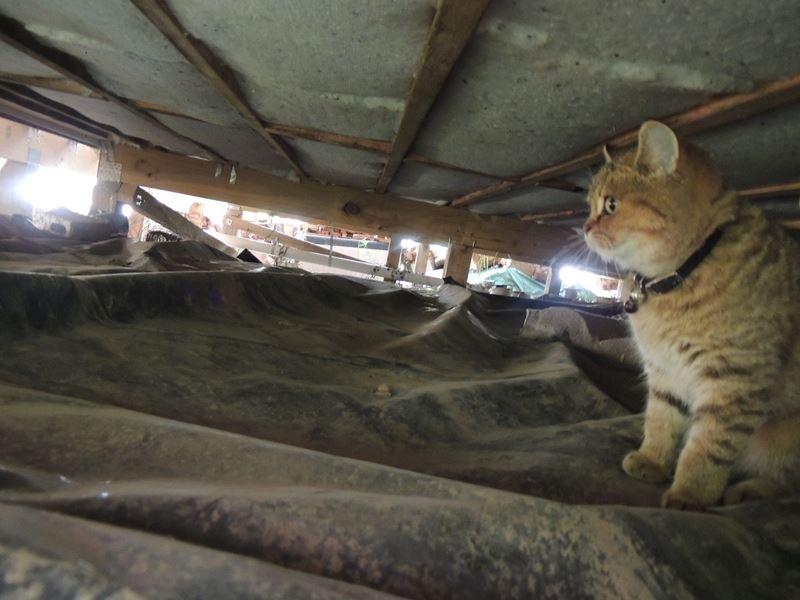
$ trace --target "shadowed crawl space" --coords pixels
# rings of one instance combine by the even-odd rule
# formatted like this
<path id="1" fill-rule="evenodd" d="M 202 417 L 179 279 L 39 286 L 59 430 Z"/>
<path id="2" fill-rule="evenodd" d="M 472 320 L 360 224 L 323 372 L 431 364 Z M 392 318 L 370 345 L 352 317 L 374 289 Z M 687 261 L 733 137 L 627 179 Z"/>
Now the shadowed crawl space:
<path id="1" fill-rule="evenodd" d="M 630 346 L 619 323 L 555 308 L 533 311 L 509 310 L 452 285 L 428 297 L 380 283 L 240 264 L 194 242 L 136 243 L 119 239 L 86 246 L 6 245 L 0 277 L 0 571 L 10 595 L 64 597 L 82 594 L 174 597 L 369 598 L 567 598 L 793 597 L 800 591 L 800 509 L 796 498 L 748 504 L 697 514 L 657 510 L 660 489 L 624 476 L 619 459 L 638 443 L 642 389 Z"/>

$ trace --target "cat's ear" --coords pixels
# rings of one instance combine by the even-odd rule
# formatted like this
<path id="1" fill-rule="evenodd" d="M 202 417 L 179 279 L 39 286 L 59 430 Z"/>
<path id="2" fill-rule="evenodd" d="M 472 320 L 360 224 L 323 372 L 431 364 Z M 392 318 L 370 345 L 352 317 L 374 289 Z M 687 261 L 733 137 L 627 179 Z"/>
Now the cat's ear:
<path id="1" fill-rule="evenodd" d="M 603 145 L 603 155 L 605 160 L 605 164 L 608 165 L 612 163 L 612 158 L 608 150 L 608 149 L 607 145 Z"/>
<path id="2" fill-rule="evenodd" d="M 679 154 L 679 143 L 674 133 L 668 126 L 656 121 L 647 121 L 640 127 L 638 135 L 638 147 L 634 163 L 636 167 L 642 168 L 654 174 L 671 174 L 676 170 Z"/>

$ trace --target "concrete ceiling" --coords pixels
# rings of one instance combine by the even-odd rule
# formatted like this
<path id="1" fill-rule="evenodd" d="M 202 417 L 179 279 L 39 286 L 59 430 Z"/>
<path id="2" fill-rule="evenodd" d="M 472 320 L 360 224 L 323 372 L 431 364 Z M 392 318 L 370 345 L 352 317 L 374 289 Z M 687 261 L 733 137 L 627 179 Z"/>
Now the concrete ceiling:
<path id="1" fill-rule="evenodd" d="M 758 85 L 800 73 L 800 4 L 797 0 L 677 2 L 672 0 L 549 1 L 493 0 L 490 4 L 429 112 L 410 152 L 476 174 L 405 160 L 388 191 L 420 200 L 445 202 L 505 178 L 514 178 L 572 157 L 650 118 L 663 118 L 723 95 L 748 91 Z M 436 0 L 322 0 L 264 1 L 170 0 L 166 3 L 183 27 L 231 70 L 246 101 L 265 122 L 383 141 L 386 149 L 395 136 L 437 5 Z M 212 149 L 225 159 L 290 177 L 290 166 L 246 121 L 129 0 L 25 0 L 0 0 L 0 14 L 17 22 L 42 45 L 59 50 L 80 62 L 94 83 L 117 96 L 145 107 L 165 128 L 99 99 L 36 87 L 38 93 L 128 135 L 178 153 L 197 154 L 187 137 Z M 776 183 L 800 177 L 800 106 L 788 106 L 701 134 L 696 140 L 711 151 L 731 182 L 740 187 Z M 292 137 L 283 138 L 302 168 L 313 179 L 365 189 L 375 188 L 388 150 L 366 151 Z M 549 212 L 582 206 L 582 194 L 532 187 L 492 197 L 470 208 L 492 214 Z M 4 43 L 0 47 L 0 72 L 16 76 L 60 79 L 64 77 Z M 591 170 L 585 168 L 565 178 L 584 186 Z"/>
<path id="2" fill-rule="evenodd" d="M 735 0 L 696 2 L 617 0 L 590 3 L 583 0 L 554 0 L 541 2 L 505 1 L 491 3 L 472 41 L 440 97 L 415 150 L 436 159 L 495 174 L 519 175 L 571 157 L 581 150 L 648 120 L 682 111 L 717 94 L 747 91 L 757 83 L 800 73 L 800 3 L 794 0 L 759 3 Z"/>

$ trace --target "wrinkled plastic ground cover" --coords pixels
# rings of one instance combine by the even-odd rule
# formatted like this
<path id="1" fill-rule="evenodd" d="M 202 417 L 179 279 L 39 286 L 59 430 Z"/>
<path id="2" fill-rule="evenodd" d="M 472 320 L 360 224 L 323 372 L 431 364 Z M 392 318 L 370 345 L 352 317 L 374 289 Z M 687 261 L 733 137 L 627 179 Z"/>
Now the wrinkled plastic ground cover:
<path id="1" fill-rule="evenodd" d="M 71 597 L 80 593 L 126 597 L 261 597 L 560 598 L 791 597 L 800 593 L 800 507 L 796 498 L 755 503 L 696 515 L 655 509 L 661 489 L 627 478 L 619 467 L 621 457 L 639 442 L 641 389 L 635 358 L 619 322 L 599 322 L 564 309 L 496 312 L 488 300 L 451 286 L 428 298 L 380 283 L 242 266 L 190 243 L 133 245 L 119 241 L 114 248 L 81 247 L 49 254 L 0 253 L 0 591 L 36 597 Z"/>

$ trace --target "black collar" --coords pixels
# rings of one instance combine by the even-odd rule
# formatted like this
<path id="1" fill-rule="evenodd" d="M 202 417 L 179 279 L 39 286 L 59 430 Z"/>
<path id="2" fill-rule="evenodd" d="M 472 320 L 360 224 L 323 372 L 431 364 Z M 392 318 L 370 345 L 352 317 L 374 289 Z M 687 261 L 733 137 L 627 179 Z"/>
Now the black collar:
<path id="1" fill-rule="evenodd" d="M 724 227 L 721 226 L 715 230 L 704 242 L 700 248 L 696 251 L 674 272 L 666 276 L 658 278 L 647 278 L 638 273 L 633 274 L 635 286 L 624 306 L 625 312 L 632 313 L 637 311 L 639 304 L 645 301 L 648 295 L 653 294 L 659 295 L 668 293 L 678 287 L 701 263 L 712 251 L 723 235 Z"/>

